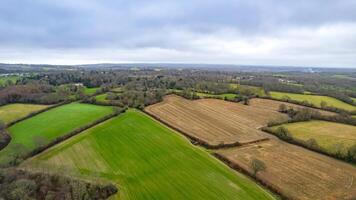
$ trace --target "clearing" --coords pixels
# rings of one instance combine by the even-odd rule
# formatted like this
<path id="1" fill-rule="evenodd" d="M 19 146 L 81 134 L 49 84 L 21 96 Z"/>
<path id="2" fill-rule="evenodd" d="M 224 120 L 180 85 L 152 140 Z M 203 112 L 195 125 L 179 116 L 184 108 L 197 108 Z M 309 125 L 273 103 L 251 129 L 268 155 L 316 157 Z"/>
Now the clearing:
<path id="1" fill-rule="evenodd" d="M 257 178 L 266 184 L 278 191 L 289 199 L 299 199 L 303 200 L 312 199 L 356 199 L 356 186 L 355 182 L 356 176 L 356 168 L 346 163 L 319 154 L 272 138 L 271 140 L 254 144 L 217 151 L 218 154 L 226 158 L 236 165 L 252 174 L 250 163 L 252 159 L 257 159 L 265 163 L 266 167 L 265 171 L 258 172 Z"/>
<path id="2" fill-rule="evenodd" d="M 25 104 L 16 103 L 12 104 L 8 104 L 3 106 L 0 106 L 0 120 L 6 124 L 8 124 L 22 118 L 27 116 L 32 113 L 37 112 L 46 108 L 50 106 L 48 105 L 29 104 Z"/>
<path id="3" fill-rule="evenodd" d="M 200 199 L 204 200 L 215 199 L 274 199 L 274 197 L 251 180 L 240 174 L 235 172 L 214 158 L 207 152 L 202 149 L 192 145 L 184 137 L 159 123 L 143 113 L 135 110 L 129 110 L 119 116 L 106 121 L 71 138 L 34 157 L 23 163 L 22 167 L 27 169 L 63 173 L 98 180 L 109 180 L 119 186 L 119 193 L 112 199 L 129 200 L 152 199 L 158 200 L 175 199 Z"/>
<path id="4" fill-rule="evenodd" d="M 289 97 L 290 99 L 302 102 L 303 101 L 307 101 L 315 106 L 320 108 L 321 106 L 321 102 L 323 101 L 327 103 L 327 106 L 331 106 L 349 111 L 354 111 L 356 110 L 356 106 L 351 105 L 332 97 L 315 95 L 297 94 L 293 93 L 277 92 L 270 92 L 270 95 L 272 98 L 281 99 L 281 100 Z"/>
<path id="5" fill-rule="evenodd" d="M 290 123 L 281 125 L 289 130 L 290 134 L 294 137 L 301 140 L 306 141 L 310 139 L 314 139 L 317 141 L 318 145 L 330 152 L 334 154 L 336 150 L 341 150 L 342 153 L 346 153 L 346 150 L 351 146 L 356 144 L 356 126 L 349 125 L 338 123 L 324 121 L 320 121 L 314 120 L 315 121 L 302 122 Z M 279 126 L 274 126 L 276 127 L 272 127 L 272 130 L 276 130 Z"/>
<path id="6" fill-rule="evenodd" d="M 107 115 L 111 114 L 113 111 L 112 107 L 99 106 L 87 104 L 72 103 L 70 104 L 64 105 L 39 114 L 35 116 L 15 124 L 8 129 L 12 138 L 10 142 L 4 149 L 0 151 L 0 163 L 7 163 L 11 161 L 16 157 L 25 155 L 37 148 L 46 144 L 61 136 L 63 136 L 76 129 L 93 122 Z"/>
<path id="7" fill-rule="evenodd" d="M 145 111 L 156 117 L 158 119 L 176 128 L 185 134 L 205 143 L 214 146 L 218 146 L 224 144 L 231 144 L 238 143 L 243 144 L 265 139 L 269 136 L 258 129 L 267 125 L 268 122 L 272 120 L 279 120 L 284 121 L 288 119 L 287 116 L 276 111 L 261 109 L 253 106 L 249 106 L 215 99 L 202 99 L 193 101 L 174 95 L 169 95 L 164 98 L 163 102 L 152 105 L 145 108 Z"/>

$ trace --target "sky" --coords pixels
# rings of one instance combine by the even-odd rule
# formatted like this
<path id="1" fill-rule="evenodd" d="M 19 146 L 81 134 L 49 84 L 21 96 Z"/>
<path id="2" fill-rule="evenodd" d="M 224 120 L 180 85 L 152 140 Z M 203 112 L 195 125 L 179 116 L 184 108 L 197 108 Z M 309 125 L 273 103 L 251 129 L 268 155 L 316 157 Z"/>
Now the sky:
<path id="1" fill-rule="evenodd" d="M 157 62 L 164 63 L 196 63 L 254 65 L 337 67 L 349 67 L 356 68 L 356 0 L 191 0 L 29 0 L 0 0 L 0 63 L 66 64 L 121 63 Z"/>

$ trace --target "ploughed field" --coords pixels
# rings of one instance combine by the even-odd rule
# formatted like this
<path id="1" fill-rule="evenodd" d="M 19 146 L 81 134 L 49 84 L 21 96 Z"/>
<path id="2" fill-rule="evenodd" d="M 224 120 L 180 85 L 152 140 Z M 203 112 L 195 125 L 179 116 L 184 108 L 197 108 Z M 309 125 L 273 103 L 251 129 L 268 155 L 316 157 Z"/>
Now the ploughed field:
<path id="1" fill-rule="evenodd" d="M 268 122 L 272 120 L 280 120 L 284 121 L 288 119 L 287 116 L 276 111 L 263 109 L 253 106 L 248 106 L 237 103 L 233 103 L 221 100 L 211 99 L 202 99 L 193 101 L 174 95 L 169 95 L 164 98 L 163 102 L 148 107 L 144 110 L 158 119 L 168 124 L 186 134 L 205 143 L 214 146 L 218 146 L 224 144 L 232 144 L 237 143 L 241 144 L 253 142 L 266 139 L 268 135 L 257 129 L 267 125 Z"/>
<path id="2" fill-rule="evenodd" d="M 5 122 L 3 123 L 8 124 L 22 118 L 27 116 L 32 113 L 35 112 L 39 111 L 48 107 L 48 105 L 28 104 L 24 104 L 16 103 L 14 104 L 10 104 L 2 106 L 0 106 L 0 121 Z"/>
<path id="3" fill-rule="evenodd" d="M 272 131 L 276 131 L 277 127 L 285 127 L 294 138 L 306 141 L 310 139 L 315 139 L 318 145 L 323 148 L 327 151 L 333 153 L 339 150 L 344 154 L 346 154 L 347 149 L 351 147 L 352 145 L 356 145 L 356 126 L 349 125 L 338 123 L 323 121 L 319 121 L 315 120 L 315 121 L 302 122 L 290 123 L 278 126 L 272 127 Z"/>
<path id="4" fill-rule="evenodd" d="M 218 149 L 217 153 L 227 159 L 235 165 L 247 171 L 252 174 L 253 172 L 250 165 L 252 159 L 257 159 L 265 163 L 266 170 L 257 173 L 257 178 L 266 184 L 278 191 L 284 196 L 290 199 L 336 199 L 356 199 L 356 186 L 355 182 L 356 176 L 356 168 L 353 166 L 326 156 L 277 140 L 271 138 L 271 140 L 245 146 L 219 150 Z"/>
<path id="5" fill-rule="evenodd" d="M 280 99 L 284 99 L 288 97 L 293 100 L 300 101 L 298 102 L 307 101 L 315 106 L 320 108 L 321 106 L 321 102 L 323 101 L 327 103 L 327 106 L 331 106 L 349 111 L 354 111 L 356 110 L 356 106 L 354 106 L 350 104 L 344 102 L 332 97 L 316 95 L 300 94 L 281 92 L 270 92 L 270 96 L 273 98 Z"/>
<path id="6" fill-rule="evenodd" d="M 129 110 L 119 116 L 106 121 L 79 134 L 26 161 L 21 167 L 32 170 L 41 170 L 52 172 L 61 172 L 66 174 L 99 180 L 103 179 L 111 181 L 119 187 L 119 193 L 112 199 L 156 199 L 200 199 L 204 200 L 215 199 L 274 199 L 274 197 L 251 180 L 240 174 L 233 171 L 219 161 L 214 158 L 207 152 L 190 144 L 188 140 L 141 112 L 134 110 Z"/>
<path id="7" fill-rule="evenodd" d="M 29 153 L 39 147 L 47 144 L 59 137 L 63 136 L 76 129 L 91 123 L 103 117 L 112 113 L 113 109 L 110 107 L 99 106 L 87 104 L 72 103 L 70 104 L 64 105 L 47 111 L 15 124 L 8 129 L 9 132 L 12 139 L 6 147 L 0 151 L 0 164 L 5 164 L 13 160 L 18 156 L 23 156 Z"/>

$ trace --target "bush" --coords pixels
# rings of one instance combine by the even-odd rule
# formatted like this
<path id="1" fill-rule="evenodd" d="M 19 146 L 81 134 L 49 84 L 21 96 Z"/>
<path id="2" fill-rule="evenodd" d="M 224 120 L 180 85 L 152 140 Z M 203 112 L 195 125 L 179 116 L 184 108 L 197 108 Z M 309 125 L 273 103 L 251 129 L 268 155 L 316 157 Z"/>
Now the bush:
<path id="1" fill-rule="evenodd" d="M 250 164 L 253 171 L 253 176 L 256 176 L 258 172 L 266 170 L 266 166 L 264 162 L 255 158 L 251 160 Z"/>

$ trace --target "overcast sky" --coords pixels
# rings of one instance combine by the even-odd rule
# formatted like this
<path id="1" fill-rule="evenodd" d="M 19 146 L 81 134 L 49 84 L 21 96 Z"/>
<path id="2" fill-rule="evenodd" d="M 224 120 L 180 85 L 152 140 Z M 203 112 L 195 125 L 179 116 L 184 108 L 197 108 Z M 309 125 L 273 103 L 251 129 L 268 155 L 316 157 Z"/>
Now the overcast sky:
<path id="1" fill-rule="evenodd" d="M 271 65 L 345 67 L 356 67 L 356 0 L 192 0 L 39 0 L 0 0 L 0 62 L 15 63 L 81 64 L 86 63 L 121 62 L 209 63 Z"/>

